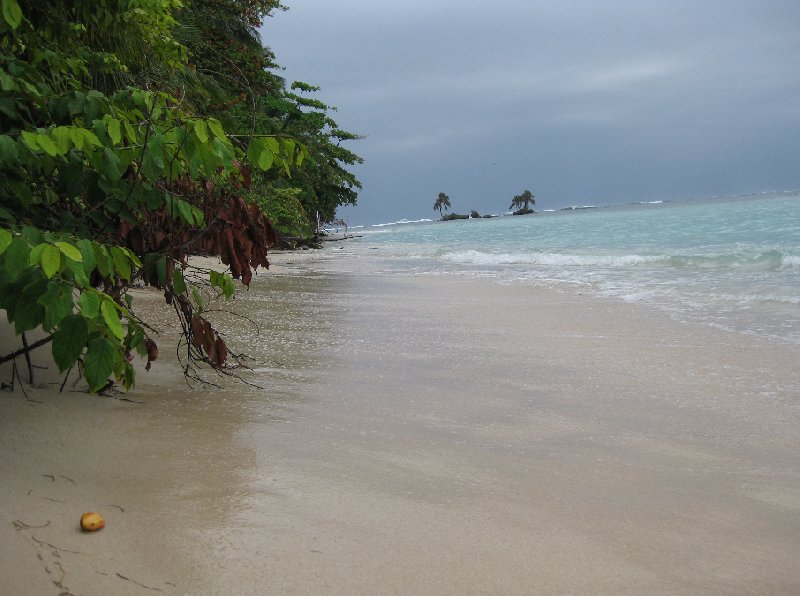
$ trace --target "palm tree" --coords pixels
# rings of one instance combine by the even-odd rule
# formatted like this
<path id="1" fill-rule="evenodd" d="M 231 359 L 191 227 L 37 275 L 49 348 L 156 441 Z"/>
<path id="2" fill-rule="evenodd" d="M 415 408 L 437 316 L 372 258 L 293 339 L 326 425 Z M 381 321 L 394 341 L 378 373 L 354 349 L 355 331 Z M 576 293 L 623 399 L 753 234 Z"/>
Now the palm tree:
<path id="1" fill-rule="evenodd" d="M 525 190 L 522 194 L 515 196 L 509 208 L 510 209 L 518 209 L 524 212 L 530 212 L 528 205 L 531 204 L 535 205 L 535 197 L 529 190 Z"/>
<path id="2" fill-rule="evenodd" d="M 450 200 L 448 196 L 444 193 L 440 192 L 437 199 L 434 204 L 433 209 L 439 211 L 441 216 L 443 217 L 443 211 L 441 210 L 447 211 L 451 206 Z"/>

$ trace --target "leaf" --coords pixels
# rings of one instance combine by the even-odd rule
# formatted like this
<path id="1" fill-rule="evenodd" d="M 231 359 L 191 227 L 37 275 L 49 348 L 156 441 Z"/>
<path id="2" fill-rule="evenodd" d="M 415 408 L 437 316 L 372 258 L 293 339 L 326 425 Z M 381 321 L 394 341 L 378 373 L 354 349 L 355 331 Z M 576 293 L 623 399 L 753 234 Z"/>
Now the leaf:
<path id="1" fill-rule="evenodd" d="M 82 288 L 86 288 L 90 287 L 90 281 L 83 267 L 83 264 L 67 258 L 65 261 L 67 268 L 73 275 L 74 280 L 77 285 Z"/>
<path id="2" fill-rule="evenodd" d="M 105 148 L 103 153 L 102 166 L 102 174 L 110 180 L 118 180 L 122 174 L 121 163 L 117 154 L 109 148 Z"/>
<path id="3" fill-rule="evenodd" d="M 248 146 L 247 153 L 247 157 L 248 161 L 252 164 L 258 164 L 258 160 L 261 153 L 265 148 L 263 142 L 259 139 L 252 139 Z"/>
<path id="4" fill-rule="evenodd" d="M 18 3 L 17 0 L 2 0 L 2 15 L 7 24 L 14 30 L 20 25 L 22 18 L 22 12 Z"/>
<path id="5" fill-rule="evenodd" d="M 191 289 L 191 293 L 198 308 L 201 313 L 204 307 L 203 303 L 203 299 L 200 293 L 196 287 L 192 286 Z"/>
<path id="6" fill-rule="evenodd" d="M 204 222 L 204 215 L 202 211 L 198 208 L 190 205 L 192 217 L 194 225 L 198 226 L 203 226 Z"/>
<path id="7" fill-rule="evenodd" d="M 12 233 L 9 231 L 4 229 L 0 229 L 0 256 L 4 253 L 12 241 L 13 237 Z"/>
<path id="8" fill-rule="evenodd" d="M 88 337 L 88 326 L 86 321 L 81 315 L 72 315 L 62 320 L 53 336 L 52 349 L 53 358 L 58 367 L 60 372 L 62 372 L 72 367 L 80 356 L 86 344 Z"/>
<path id="9" fill-rule="evenodd" d="M 58 149 L 58 155 L 64 155 L 75 145 L 71 138 L 70 131 L 70 127 L 64 126 L 60 126 L 50 130 L 50 137 L 54 142 Z"/>
<path id="10" fill-rule="evenodd" d="M 157 277 L 159 282 L 159 286 L 162 287 L 166 284 L 167 276 L 167 257 L 161 257 L 158 261 L 156 266 L 157 272 Z"/>
<path id="11" fill-rule="evenodd" d="M 36 134 L 29 131 L 22 131 L 21 136 L 24 142 L 32 151 L 36 151 L 40 149 L 39 141 L 39 135 Z"/>
<path id="12" fill-rule="evenodd" d="M 197 120 L 194 124 L 194 132 L 198 139 L 202 143 L 207 143 L 209 139 L 208 128 L 205 121 L 201 120 Z"/>
<path id="13" fill-rule="evenodd" d="M 93 245 L 93 250 L 97 268 L 103 277 L 110 277 L 113 272 L 113 261 L 106 248 L 101 245 Z"/>
<path id="14" fill-rule="evenodd" d="M 191 208 L 190 204 L 183 200 L 177 199 L 173 203 L 177 209 L 177 213 L 179 217 L 182 221 L 188 225 L 194 225 L 194 217 Z"/>
<path id="15" fill-rule="evenodd" d="M 295 151 L 296 143 L 293 139 L 285 138 L 283 140 L 283 144 L 286 157 L 288 162 L 293 163 L 294 161 L 294 155 Z"/>
<path id="16" fill-rule="evenodd" d="M 80 251 L 82 258 L 83 269 L 87 276 L 95 269 L 97 263 L 91 241 L 84 239 L 80 239 L 75 243 Z"/>
<path id="17" fill-rule="evenodd" d="M 17 159 L 19 152 L 17 144 L 12 138 L 6 135 L 0 135 L 0 161 L 9 161 Z"/>
<path id="18" fill-rule="evenodd" d="M 18 334 L 28 330 L 33 329 L 41 325 L 44 319 L 45 311 L 43 307 L 38 303 L 38 299 L 44 294 L 47 289 L 47 282 L 43 277 L 30 283 L 23 289 L 19 299 L 16 304 L 15 313 L 15 329 Z"/>
<path id="19" fill-rule="evenodd" d="M 268 150 L 274 154 L 278 154 L 280 150 L 280 146 L 278 140 L 273 137 L 267 137 L 263 140 Z"/>
<path id="20" fill-rule="evenodd" d="M 173 278 L 173 287 L 174 291 L 178 294 L 182 294 L 187 291 L 187 287 L 184 279 L 183 272 L 179 269 L 175 269 L 172 276 Z"/>
<path id="21" fill-rule="evenodd" d="M 60 270 L 61 264 L 61 253 L 56 246 L 49 244 L 44 244 L 41 256 L 41 266 L 44 273 L 47 278 L 52 278 L 54 274 Z"/>
<path id="22" fill-rule="evenodd" d="M 119 348 L 108 339 L 103 337 L 93 339 L 88 343 L 88 347 L 84 362 L 84 373 L 90 389 L 93 392 L 100 390 L 106 385 L 111 374 L 119 352 Z"/>
<path id="23" fill-rule="evenodd" d="M 105 300 L 101 304 L 100 309 L 104 320 L 108 328 L 115 337 L 121 341 L 124 339 L 124 333 L 116 305 L 110 300 Z"/>
<path id="24" fill-rule="evenodd" d="M 259 168 L 265 171 L 270 169 L 272 167 L 274 160 L 274 153 L 268 149 L 264 149 L 258 156 L 257 164 Z"/>
<path id="25" fill-rule="evenodd" d="M 43 150 L 49 155 L 53 157 L 63 154 L 58 147 L 53 141 L 50 137 L 45 134 L 37 135 L 37 140 L 39 147 Z"/>
<path id="26" fill-rule="evenodd" d="M 81 251 L 76 247 L 69 243 L 61 241 L 58 241 L 54 243 L 63 255 L 74 261 L 81 262 L 83 258 Z"/>
<path id="27" fill-rule="evenodd" d="M 70 286 L 59 281 L 51 281 L 47 287 L 47 291 L 39 297 L 38 302 L 45 310 L 45 315 L 42 324 L 43 330 L 48 331 L 56 326 L 63 318 L 72 313 L 73 305 L 72 291 Z"/>
<path id="28" fill-rule="evenodd" d="M 208 127 L 215 136 L 223 140 L 228 139 L 222 127 L 221 123 L 217 120 L 213 118 L 209 118 L 207 122 Z"/>
<path id="29" fill-rule="evenodd" d="M 14 281 L 29 264 L 30 245 L 23 237 L 15 237 L 5 251 L 5 268 L 9 281 Z"/>
<path id="30" fill-rule="evenodd" d="M 116 273 L 122 280 L 130 280 L 131 274 L 131 268 L 126 254 L 120 247 L 113 246 L 109 249 L 113 260 Z"/>
<path id="31" fill-rule="evenodd" d="M 107 128 L 109 136 L 113 144 L 116 145 L 120 143 L 122 139 L 121 128 L 121 124 L 118 119 L 110 118 L 107 123 Z"/>
<path id="32" fill-rule="evenodd" d="M 220 161 L 224 169 L 227 171 L 231 170 L 233 166 L 233 160 L 234 156 L 233 152 L 229 146 L 219 138 L 215 138 L 212 144 L 212 149 L 214 153 Z"/>
<path id="33" fill-rule="evenodd" d="M 81 294 L 78 301 L 82 316 L 87 319 L 95 319 L 99 313 L 100 303 L 100 298 L 96 291 L 88 291 Z"/>

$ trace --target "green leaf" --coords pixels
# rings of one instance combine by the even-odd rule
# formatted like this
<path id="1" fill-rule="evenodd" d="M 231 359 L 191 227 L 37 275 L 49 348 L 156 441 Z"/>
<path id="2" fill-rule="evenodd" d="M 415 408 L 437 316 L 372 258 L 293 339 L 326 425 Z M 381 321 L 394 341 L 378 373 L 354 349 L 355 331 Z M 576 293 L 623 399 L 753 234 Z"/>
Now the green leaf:
<path id="1" fill-rule="evenodd" d="M 45 316 L 45 309 L 38 303 L 38 299 L 47 291 L 47 281 L 42 278 L 30 283 L 23 289 L 19 299 L 16 304 L 15 313 L 15 329 L 18 334 L 35 328 L 41 325 Z"/>
<path id="2" fill-rule="evenodd" d="M 17 144 L 12 138 L 6 135 L 0 135 L 0 161 L 11 161 L 17 159 L 19 155 L 19 152 Z"/>
<path id="3" fill-rule="evenodd" d="M 183 272 L 179 269 L 175 269 L 172 276 L 173 278 L 173 287 L 174 291 L 178 294 L 182 294 L 187 291 L 187 287 L 184 279 Z"/>
<path id="4" fill-rule="evenodd" d="M 208 128 L 206 124 L 203 120 L 197 120 L 194 124 L 194 132 L 198 139 L 202 143 L 207 143 L 209 139 Z"/>
<path id="5" fill-rule="evenodd" d="M 36 151 L 40 149 L 39 140 L 39 135 L 28 131 L 22 131 L 21 136 L 24 142 L 32 151 Z"/>
<path id="6" fill-rule="evenodd" d="M 284 138 L 283 143 L 285 154 L 289 162 L 292 163 L 294 162 L 294 155 L 295 151 L 296 143 L 293 139 Z"/>
<path id="7" fill-rule="evenodd" d="M 258 156 L 257 160 L 257 164 L 259 168 L 265 171 L 270 169 L 272 167 L 274 160 L 274 153 L 270 150 L 265 148 Z"/>
<path id="8" fill-rule="evenodd" d="M 247 157 L 248 161 L 252 164 L 258 164 L 260 154 L 264 151 L 265 148 L 263 142 L 259 139 L 252 139 L 248 146 L 247 153 Z"/>
<path id="9" fill-rule="evenodd" d="M 22 12 L 18 3 L 17 0 L 2 0 L 2 15 L 7 24 L 14 30 L 20 25 L 22 18 Z"/>
<path id="10" fill-rule="evenodd" d="M 60 270 L 61 264 L 61 253 L 56 246 L 49 244 L 44 244 L 41 256 L 41 266 L 44 273 L 47 278 L 51 278 Z"/>
<path id="11" fill-rule="evenodd" d="M 74 145 L 70 133 L 70 127 L 64 126 L 60 126 L 50 130 L 50 136 L 58 148 L 59 155 L 65 155 Z"/>
<path id="12" fill-rule="evenodd" d="M 4 253 L 12 241 L 13 237 L 12 233 L 9 231 L 4 229 L 0 229 L 0 256 Z"/>
<path id="13" fill-rule="evenodd" d="M 280 150 L 280 146 L 278 140 L 273 137 L 265 137 L 264 140 L 265 147 L 274 154 L 278 154 Z"/>
<path id="14" fill-rule="evenodd" d="M 68 258 L 74 261 L 81 262 L 83 258 L 81 251 L 76 247 L 69 243 L 61 241 L 56 241 L 55 245 L 60 251 L 63 254 Z"/>
<path id="15" fill-rule="evenodd" d="M 198 208 L 194 206 L 191 206 L 191 212 L 194 225 L 199 226 L 203 226 L 204 222 L 204 215 L 202 211 Z"/>
<path id="16" fill-rule="evenodd" d="M 97 265 L 97 262 L 91 241 L 85 239 L 81 239 L 76 242 L 76 244 L 81 254 L 84 271 L 87 276 L 94 270 Z"/>
<path id="17" fill-rule="evenodd" d="M 122 341 L 124 337 L 124 334 L 118 311 L 116 306 L 111 300 L 104 300 L 101 304 L 100 309 L 104 320 L 108 328 L 111 332 L 118 340 Z"/>
<path id="18" fill-rule="evenodd" d="M 121 163 L 119 158 L 115 152 L 109 148 L 105 148 L 103 153 L 102 166 L 102 174 L 110 180 L 118 180 L 122 174 Z"/>
<path id="19" fill-rule="evenodd" d="M 166 285 L 167 275 L 167 257 L 161 257 L 158 261 L 156 266 L 157 272 L 157 276 L 160 286 L 162 287 Z"/>
<path id="20" fill-rule="evenodd" d="M 87 146 L 101 147 L 102 144 L 93 132 L 85 128 L 73 127 L 70 131 L 70 136 L 73 143 L 78 149 L 88 148 Z"/>
<path id="21" fill-rule="evenodd" d="M 231 170 L 233 166 L 233 162 L 234 154 L 230 147 L 224 142 L 218 138 L 215 138 L 212 144 L 212 148 L 214 153 L 218 158 L 222 164 L 223 168 L 227 171 Z"/>
<path id="22" fill-rule="evenodd" d="M 80 356 L 86 344 L 88 337 L 88 326 L 86 321 L 81 315 L 71 315 L 62 320 L 53 336 L 52 349 L 53 358 L 61 373 L 62 372 L 72 367 Z"/>
<path id="23" fill-rule="evenodd" d="M 191 288 L 191 292 L 195 302 L 199 310 L 202 311 L 204 307 L 202 297 L 200 293 L 196 287 L 192 286 Z"/>
<path id="24" fill-rule="evenodd" d="M 44 250 L 49 244 L 43 241 L 42 243 L 35 245 L 31 250 L 29 254 L 28 263 L 31 266 L 41 266 L 42 261 L 42 257 Z"/>
<path id="25" fill-rule="evenodd" d="M 188 225 L 194 225 L 194 219 L 191 207 L 187 202 L 176 198 L 173 202 L 175 208 L 180 219 L 181 220 Z"/>
<path id="26" fill-rule="evenodd" d="M 125 252 L 120 247 L 113 246 L 109 249 L 112 256 L 116 273 L 122 280 L 130 280 L 131 274 L 131 269 L 129 261 Z"/>
<path id="27" fill-rule="evenodd" d="M 97 268 L 103 277 L 110 277 L 113 272 L 113 261 L 106 248 L 101 245 L 93 245 L 93 250 Z"/>
<path id="28" fill-rule="evenodd" d="M 88 343 L 88 347 L 84 362 L 84 373 L 90 389 L 93 393 L 99 390 L 105 386 L 112 372 L 120 350 L 120 348 L 108 339 L 103 337 L 93 339 Z"/>
<path id="29" fill-rule="evenodd" d="M 47 291 L 39 297 L 38 302 L 45 310 L 45 314 L 42 325 L 45 331 L 48 331 L 56 326 L 63 318 L 72 313 L 73 305 L 72 291 L 70 286 L 59 281 L 51 281 L 47 287 Z"/>
<path id="30" fill-rule="evenodd" d="M 49 155 L 53 157 L 63 154 L 58 147 L 53 141 L 50 137 L 45 134 L 41 134 L 37 136 L 37 140 L 39 147 L 45 151 Z"/>
<path id="31" fill-rule="evenodd" d="M 215 136 L 223 140 L 228 139 L 224 131 L 220 122 L 214 118 L 210 118 L 207 122 L 208 127 Z"/>
<path id="32" fill-rule="evenodd" d="M 30 245 L 23 237 L 15 237 L 5 251 L 5 269 L 9 280 L 13 282 L 29 264 Z"/>
<path id="33" fill-rule="evenodd" d="M 90 288 L 90 281 L 83 267 L 82 263 L 67 258 L 65 262 L 69 271 L 72 272 L 75 283 L 82 288 Z"/>
<path id="34" fill-rule="evenodd" d="M 108 133 L 111 140 L 114 145 L 116 145 L 120 143 L 122 139 L 121 128 L 121 124 L 119 120 L 113 118 L 108 120 L 107 127 Z"/>
<path id="35" fill-rule="evenodd" d="M 82 316 L 87 319 L 94 319 L 99 315 L 100 302 L 100 298 L 96 291 L 87 291 L 80 295 L 78 302 Z"/>

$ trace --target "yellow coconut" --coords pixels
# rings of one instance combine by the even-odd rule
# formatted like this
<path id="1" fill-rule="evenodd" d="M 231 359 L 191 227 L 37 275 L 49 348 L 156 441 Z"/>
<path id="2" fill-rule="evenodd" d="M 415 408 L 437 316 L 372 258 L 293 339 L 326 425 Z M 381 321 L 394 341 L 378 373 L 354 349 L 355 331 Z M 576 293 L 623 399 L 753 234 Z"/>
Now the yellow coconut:
<path id="1" fill-rule="evenodd" d="M 105 525 L 104 518 L 99 513 L 93 512 L 86 512 L 81 517 L 80 523 L 81 527 L 84 531 L 96 531 L 102 529 Z"/>

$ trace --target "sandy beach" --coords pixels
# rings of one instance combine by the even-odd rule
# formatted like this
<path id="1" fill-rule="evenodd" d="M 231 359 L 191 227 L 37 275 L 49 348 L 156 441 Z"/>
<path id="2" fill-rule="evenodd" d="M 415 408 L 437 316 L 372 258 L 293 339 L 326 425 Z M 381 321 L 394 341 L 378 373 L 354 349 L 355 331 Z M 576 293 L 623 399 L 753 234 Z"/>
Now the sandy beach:
<path id="1" fill-rule="evenodd" d="M 275 256 L 275 271 L 257 277 L 250 291 L 237 295 L 235 309 L 261 325 L 258 331 L 244 318 L 216 316 L 235 350 L 252 355 L 253 371 L 243 375 L 257 387 L 210 375 L 222 389 L 192 389 L 185 384 L 175 356 L 175 332 L 157 295 L 140 297 L 161 324 L 160 357 L 150 373 L 140 370 L 135 391 L 95 397 L 70 384 L 59 394 L 60 381 L 38 370 L 39 386 L 0 394 L 0 592 L 4 594 L 661 594 L 800 594 L 800 349 L 792 345 L 674 321 L 643 306 L 578 294 L 450 276 L 387 275 L 348 255 L 331 261 L 329 250 Z M 80 532 L 77 521 L 85 510 L 103 513 L 107 527 L 93 535 Z"/>

